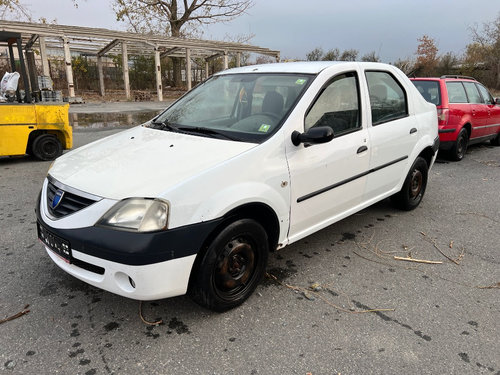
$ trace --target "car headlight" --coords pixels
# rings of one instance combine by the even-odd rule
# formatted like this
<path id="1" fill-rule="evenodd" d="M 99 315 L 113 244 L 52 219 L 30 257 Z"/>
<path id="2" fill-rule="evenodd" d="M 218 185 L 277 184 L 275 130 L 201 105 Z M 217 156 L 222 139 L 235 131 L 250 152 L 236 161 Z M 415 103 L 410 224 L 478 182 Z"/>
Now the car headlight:
<path id="1" fill-rule="evenodd" d="M 167 228 L 168 220 L 169 207 L 167 202 L 158 199 L 136 198 L 129 198 L 121 201 L 116 204 L 98 221 L 97 225 L 132 231 L 143 232 L 149 232 L 163 230 Z"/>

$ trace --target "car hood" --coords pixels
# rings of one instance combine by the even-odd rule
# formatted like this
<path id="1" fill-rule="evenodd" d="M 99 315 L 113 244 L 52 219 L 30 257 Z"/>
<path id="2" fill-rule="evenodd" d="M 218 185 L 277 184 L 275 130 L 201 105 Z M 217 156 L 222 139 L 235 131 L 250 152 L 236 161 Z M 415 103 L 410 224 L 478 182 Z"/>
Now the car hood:
<path id="1" fill-rule="evenodd" d="M 169 188 L 256 146 L 256 144 L 217 139 L 152 129 L 140 126 L 103 139 L 70 152 L 57 159 L 49 171 L 52 177 L 64 184 L 82 191 L 110 199 L 121 199 L 129 197 L 156 197 Z"/>

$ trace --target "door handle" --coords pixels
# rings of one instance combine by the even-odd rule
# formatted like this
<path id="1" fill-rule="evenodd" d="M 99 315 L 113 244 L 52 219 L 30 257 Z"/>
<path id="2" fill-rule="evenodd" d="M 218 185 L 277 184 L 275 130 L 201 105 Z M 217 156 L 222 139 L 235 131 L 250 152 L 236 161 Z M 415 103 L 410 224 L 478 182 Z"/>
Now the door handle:
<path id="1" fill-rule="evenodd" d="M 412 128 L 410 131 L 410 134 L 413 134 L 417 132 L 417 129 L 416 128 Z"/>
<path id="2" fill-rule="evenodd" d="M 368 147 L 366 146 L 362 146 L 358 148 L 357 153 L 358 154 L 362 153 L 363 152 L 368 150 Z"/>

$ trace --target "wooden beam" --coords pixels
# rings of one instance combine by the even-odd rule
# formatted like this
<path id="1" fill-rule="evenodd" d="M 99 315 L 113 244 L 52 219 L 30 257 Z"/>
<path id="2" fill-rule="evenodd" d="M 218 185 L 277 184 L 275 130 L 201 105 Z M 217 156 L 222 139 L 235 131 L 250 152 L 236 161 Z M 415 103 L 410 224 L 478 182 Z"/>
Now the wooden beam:
<path id="1" fill-rule="evenodd" d="M 186 48 L 186 75 L 187 89 L 188 91 L 191 90 L 192 86 L 192 81 L 191 62 L 190 49 L 188 48 Z"/>
<path id="2" fill-rule="evenodd" d="M 97 56 L 99 57 L 104 55 L 121 42 L 119 41 L 121 40 L 115 39 L 109 43 L 103 48 L 97 52 Z"/>
<path id="3" fill-rule="evenodd" d="M 104 77 L 102 60 L 102 56 L 97 55 L 99 56 L 97 58 L 97 62 L 99 81 L 100 94 L 103 98 L 105 95 L 105 90 Z"/>
<path id="4" fill-rule="evenodd" d="M 44 76 L 46 76 L 50 77 L 50 69 L 48 61 L 48 58 L 46 50 L 45 37 L 41 36 L 38 39 L 40 48 L 40 52 L 42 65 L 42 72 Z"/>
<path id="5" fill-rule="evenodd" d="M 124 87 L 126 94 L 127 101 L 128 99 L 129 101 L 131 97 L 130 88 L 129 75 L 128 58 L 127 43 L 123 41 L 122 42 L 122 67 L 123 73 Z"/>
<path id="6" fill-rule="evenodd" d="M 161 64 L 160 53 L 158 49 L 155 49 L 155 74 L 157 91 L 158 101 L 162 102 L 163 100 L 162 82 L 161 77 Z"/>
<path id="7" fill-rule="evenodd" d="M 170 55 L 177 51 L 181 50 L 181 47 L 176 47 L 168 49 L 164 51 L 159 55 L 162 57 L 162 58 Z"/>
<path id="8" fill-rule="evenodd" d="M 73 98 L 75 95 L 73 76 L 72 65 L 71 54 L 70 50 L 69 41 L 65 36 L 63 39 L 64 56 L 65 64 L 66 76 L 67 80 L 69 97 Z"/>

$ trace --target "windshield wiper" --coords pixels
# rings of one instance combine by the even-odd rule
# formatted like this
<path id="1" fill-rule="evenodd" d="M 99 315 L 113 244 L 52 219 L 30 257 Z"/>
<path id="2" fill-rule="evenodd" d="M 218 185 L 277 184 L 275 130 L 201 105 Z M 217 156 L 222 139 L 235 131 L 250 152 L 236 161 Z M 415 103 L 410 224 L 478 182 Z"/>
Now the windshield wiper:
<path id="1" fill-rule="evenodd" d="M 182 127 L 177 129 L 184 132 L 193 133 L 197 133 L 206 135 L 211 136 L 214 138 L 221 137 L 231 140 L 235 141 L 239 141 L 239 139 L 230 136 L 224 133 L 210 128 L 204 127 L 189 127 L 185 126 L 187 127 Z"/>
<path id="2" fill-rule="evenodd" d="M 151 122 L 151 125 L 154 125 L 153 129 L 163 130 L 167 130 L 175 132 L 181 132 L 179 128 L 178 128 L 167 120 L 165 120 L 161 122 L 157 122 L 155 121 Z"/>

